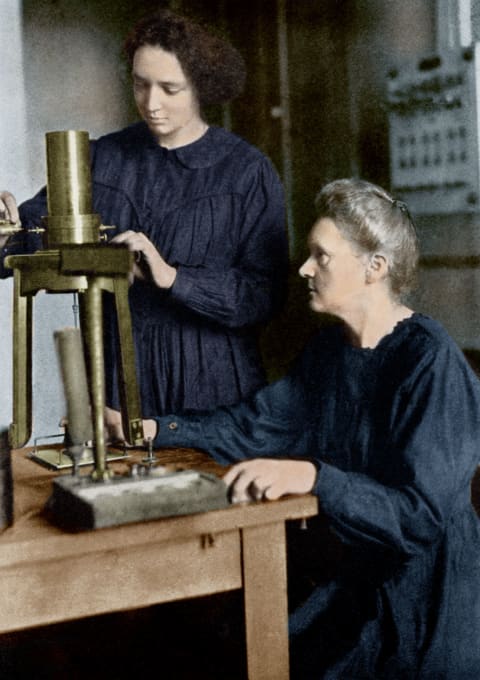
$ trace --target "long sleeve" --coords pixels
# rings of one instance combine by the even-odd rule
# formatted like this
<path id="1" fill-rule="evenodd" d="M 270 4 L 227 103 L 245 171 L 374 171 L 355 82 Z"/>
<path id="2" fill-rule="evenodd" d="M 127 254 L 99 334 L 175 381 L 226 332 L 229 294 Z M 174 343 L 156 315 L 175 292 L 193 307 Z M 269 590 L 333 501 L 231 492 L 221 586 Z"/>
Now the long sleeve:
<path id="1" fill-rule="evenodd" d="M 478 380 L 451 341 L 441 344 L 427 335 L 419 351 L 411 351 L 410 355 L 392 351 L 388 363 L 380 365 L 373 359 L 374 370 L 357 370 L 352 353 L 347 352 L 342 361 L 333 346 L 319 345 L 303 355 L 297 369 L 281 380 L 261 390 L 249 401 L 234 407 L 191 419 L 170 417 L 159 419 L 158 446 L 198 446 L 225 463 L 261 456 L 281 456 L 316 460 L 321 466 L 314 491 L 334 529 L 345 543 L 392 552 L 400 559 L 410 557 L 435 542 L 444 531 L 452 512 L 461 508 L 470 512 L 470 481 L 480 460 L 478 445 L 480 438 L 480 389 Z"/>
<path id="2" fill-rule="evenodd" d="M 260 457 L 290 457 L 301 456 L 307 446 L 305 437 L 309 432 L 299 424 L 304 420 L 301 411 L 307 412 L 309 406 L 297 375 L 289 375 L 257 392 L 253 397 L 233 407 L 218 409 L 210 413 L 179 417 L 172 415 L 156 418 L 158 430 L 154 443 L 155 447 L 193 447 L 205 450 L 219 463 L 229 464 L 246 459 Z"/>
<path id="3" fill-rule="evenodd" d="M 275 173 L 266 160 L 250 169 L 247 177 L 242 180 L 249 183 L 248 189 L 241 185 L 237 188 L 239 193 L 230 199 L 236 203 L 235 211 L 240 224 L 235 256 L 231 263 L 221 257 L 207 258 L 206 263 L 199 266 L 178 266 L 176 280 L 171 291 L 172 298 L 187 308 L 224 326 L 233 328 L 260 323 L 269 319 L 284 302 L 288 269 L 288 251 L 283 190 Z"/>
<path id="4" fill-rule="evenodd" d="M 405 557 L 409 557 L 433 544 L 443 533 L 453 511 L 462 508 L 470 509 L 470 482 L 480 458 L 478 446 L 480 435 L 479 421 L 480 405 L 478 382 L 460 358 L 456 350 L 447 345 L 437 352 L 428 352 L 418 366 L 412 379 L 399 396 L 390 428 L 390 436 L 384 443 L 378 442 L 378 449 L 373 453 L 379 458 L 377 468 L 384 467 L 375 476 L 345 469 L 323 462 L 314 492 L 319 496 L 322 507 L 340 536 L 350 544 L 369 546 L 379 546 Z"/>

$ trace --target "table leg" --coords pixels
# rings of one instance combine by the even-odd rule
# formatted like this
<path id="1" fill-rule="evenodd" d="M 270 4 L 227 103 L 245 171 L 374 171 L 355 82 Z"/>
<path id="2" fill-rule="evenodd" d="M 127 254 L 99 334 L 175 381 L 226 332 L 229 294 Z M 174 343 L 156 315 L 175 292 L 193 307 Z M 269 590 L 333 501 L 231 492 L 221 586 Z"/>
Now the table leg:
<path id="1" fill-rule="evenodd" d="M 248 675 L 249 680 L 289 680 L 288 620 L 285 526 L 283 521 L 273 524 L 242 529 L 243 571 Z"/>

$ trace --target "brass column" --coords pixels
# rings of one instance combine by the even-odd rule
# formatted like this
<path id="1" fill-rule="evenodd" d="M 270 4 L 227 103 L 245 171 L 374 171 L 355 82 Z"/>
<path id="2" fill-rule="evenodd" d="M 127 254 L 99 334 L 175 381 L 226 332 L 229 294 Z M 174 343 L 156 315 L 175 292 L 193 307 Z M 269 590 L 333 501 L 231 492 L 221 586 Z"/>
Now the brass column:
<path id="1" fill-rule="evenodd" d="M 121 364 L 119 368 L 122 418 L 126 438 L 129 443 L 136 445 L 144 443 L 139 393 L 136 380 L 135 359 L 128 295 L 128 278 L 132 263 L 132 254 L 123 246 L 111 246 L 102 242 L 104 238 L 101 232 L 105 230 L 98 215 L 92 212 L 89 142 L 88 133 L 81 131 L 48 132 L 46 136 L 48 182 L 47 187 L 48 215 L 42 218 L 45 234 L 46 249 L 30 255 L 14 255 L 6 257 L 5 264 L 14 269 L 13 382 L 13 421 L 10 428 L 11 447 L 16 448 L 24 445 L 31 436 L 31 404 L 32 298 L 40 290 L 51 292 L 78 292 L 84 312 L 82 328 L 83 341 L 88 353 L 88 372 L 92 406 L 95 469 L 93 475 L 97 481 L 107 478 L 104 428 L 105 385 L 104 376 L 103 325 L 102 296 L 104 290 L 114 294 L 119 331 Z"/>

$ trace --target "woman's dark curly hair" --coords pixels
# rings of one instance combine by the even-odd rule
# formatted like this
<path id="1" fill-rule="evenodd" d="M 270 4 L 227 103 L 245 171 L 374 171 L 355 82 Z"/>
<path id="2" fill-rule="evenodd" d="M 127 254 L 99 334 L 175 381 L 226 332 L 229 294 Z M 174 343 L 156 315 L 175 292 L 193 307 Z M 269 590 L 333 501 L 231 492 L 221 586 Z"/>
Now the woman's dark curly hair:
<path id="1" fill-rule="evenodd" d="M 238 51 L 227 41 L 215 35 L 188 18 L 176 14 L 165 8 L 145 17 L 136 24 L 124 43 L 124 51 L 129 62 L 132 66 L 135 53 L 139 48 L 146 45 L 160 48 L 176 56 L 184 73 L 193 87 L 201 107 L 227 102 L 240 94 L 244 86 L 246 73 L 244 60 Z"/>

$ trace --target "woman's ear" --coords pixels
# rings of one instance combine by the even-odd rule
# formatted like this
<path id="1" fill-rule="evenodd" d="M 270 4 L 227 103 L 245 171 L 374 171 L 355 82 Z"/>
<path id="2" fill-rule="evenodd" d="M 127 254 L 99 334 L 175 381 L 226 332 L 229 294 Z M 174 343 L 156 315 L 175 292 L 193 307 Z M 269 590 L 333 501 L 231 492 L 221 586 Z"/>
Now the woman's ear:
<path id="1" fill-rule="evenodd" d="M 383 278 L 387 275 L 388 271 L 388 262 L 384 255 L 380 253 L 374 253 L 370 258 L 367 266 L 366 273 L 366 281 L 369 283 Z"/>

